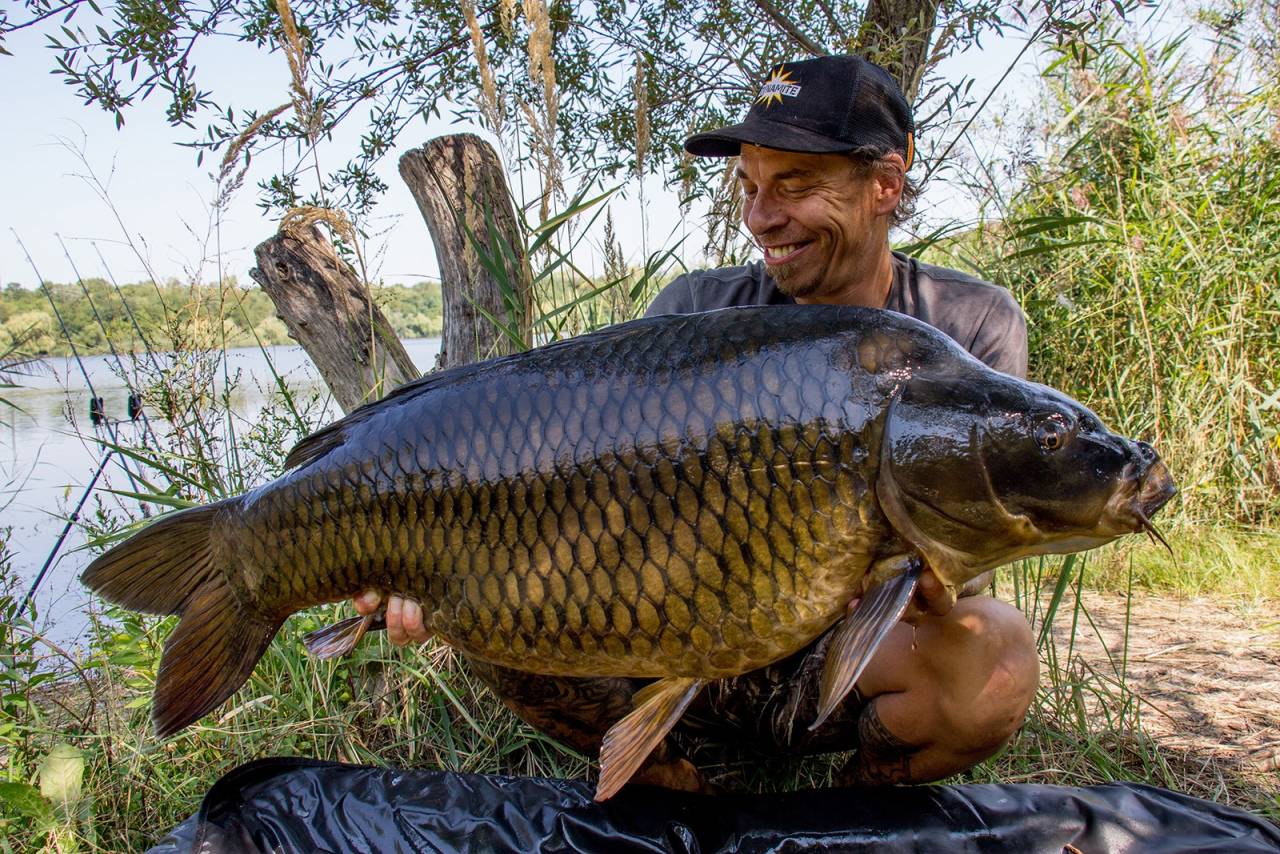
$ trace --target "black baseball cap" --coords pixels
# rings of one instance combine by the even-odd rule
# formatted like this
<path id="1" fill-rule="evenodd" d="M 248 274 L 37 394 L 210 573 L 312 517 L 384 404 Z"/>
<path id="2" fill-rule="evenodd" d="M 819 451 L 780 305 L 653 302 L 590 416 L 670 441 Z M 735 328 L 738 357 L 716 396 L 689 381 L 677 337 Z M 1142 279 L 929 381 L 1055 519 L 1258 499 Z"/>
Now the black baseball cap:
<path id="1" fill-rule="evenodd" d="M 742 142 L 780 150 L 813 153 L 837 153 L 868 145 L 902 152 L 909 168 L 914 155 L 914 126 L 910 107 L 893 78 L 882 68 L 858 56 L 840 55 L 774 65 L 743 123 L 695 135 L 686 140 L 684 149 L 695 156 L 726 157 L 739 155 Z"/>

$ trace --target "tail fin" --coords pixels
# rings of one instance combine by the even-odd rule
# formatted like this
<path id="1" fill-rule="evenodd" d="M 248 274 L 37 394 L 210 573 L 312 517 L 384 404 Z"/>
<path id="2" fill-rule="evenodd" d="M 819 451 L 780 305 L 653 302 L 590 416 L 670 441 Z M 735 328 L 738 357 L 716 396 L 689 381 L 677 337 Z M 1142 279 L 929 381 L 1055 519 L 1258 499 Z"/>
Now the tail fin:
<path id="1" fill-rule="evenodd" d="M 134 610 L 160 614 L 181 614 L 181 620 L 166 642 L 157 679 L 152 719 L 158 736 L 165 737 L 195 721 L 233 694 L 246 680 L 284 620 L 246 611 L 229 584 L 223 568 L 215 564 L 210 533 L 215 517 L 237 498 L 165 516 L 93 561 L 82 576 L 83 583 L 108 600 Z"/>

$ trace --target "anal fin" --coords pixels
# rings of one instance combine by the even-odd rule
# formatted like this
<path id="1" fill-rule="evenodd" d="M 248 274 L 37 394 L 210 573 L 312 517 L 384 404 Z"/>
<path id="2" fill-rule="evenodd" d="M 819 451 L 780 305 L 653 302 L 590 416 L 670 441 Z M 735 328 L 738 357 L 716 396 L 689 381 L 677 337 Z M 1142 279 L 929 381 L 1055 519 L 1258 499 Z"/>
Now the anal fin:
<path id="1" fill-rule="evenodd" d="M 876 649 L 890 630 L 902 617 L 915 591 L 923 566 L 919 559 L 911 560 L 904 572 L 872 586 L 862 597 L 853 611 L 845 617 L 829 644 L 821 680 L 817 716 L 808 729 L 815 730 L 825 721 L 856 683 Z"/>
<path id="2" fill-rule="evenodd" d="M 600 776 L 594 800 L 603 801 L 615 794 L 635 773 L 654 749 L 674 726 L 690 703 L 705 685 L 707 680 L 695 677 L 673 677 L 665 678 L 646 686 L 634 695 L 633 710 L 609 729 L 604 736 L 600 753 Z"/>
<path id="3" fill-rule="evenodd" d="M 372 614 L 348 618 L 333 624 L 311 632 L 304 636 L 303 642 L 309 654 L 323 660 L 342 656 L 350 653 L 367 632 L 386 630 L 385 610 L 380 610 Z"/>

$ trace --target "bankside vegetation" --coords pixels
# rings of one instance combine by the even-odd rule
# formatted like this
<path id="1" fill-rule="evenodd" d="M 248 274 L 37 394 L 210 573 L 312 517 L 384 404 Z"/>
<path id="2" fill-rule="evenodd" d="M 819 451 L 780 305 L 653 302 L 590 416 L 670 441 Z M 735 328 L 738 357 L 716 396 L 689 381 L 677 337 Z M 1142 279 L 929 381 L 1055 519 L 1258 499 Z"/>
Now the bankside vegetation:
<path id="1" fill-rule="evenodd" d="M 1280 198 L 1280 64 L 1272 3 L 1270 29 L 1244 29 L 1245 19 L 1213 18 L 1217 35 L 1198 58 L 1185 33 L 1162 41 L 1133 45 L 1103 32 L 1099 55 L 1084 68 L 1060 63 L 1046 75 L 1045 114 L 1039 153 L 1019 171 L 1010 192 L 989 180 L 984 189 L 990 218 L 962 238 L 932 247 L 945 262 L 966 265 L 1011 288 L 1029 317 L 1031 375 L 1091 405 L 1122 434 L 1148 438 L 1158 446 L 1181 483 L 1177 523 L 1189 527 L 1222 522 L 1272 532 L 1280 518 Z"/>
<path id="2" fill-rule="evenodd" d="M 46 283 L 39 289 L 26 289 L 12 283 L 0 291 L 0 349 L 18 347 L 27 355 L 67 355 L 74 346 L 83 356 L 110 352 L 139 353 L 159 345 L 173 350 L 286 344 L 292 342 L 270 299 L 256 286 L 240 287 L 233 279 L 219 284 L 137 283 L 117 287 L 103 279 L 90 279 L 80 283 Z M 403 338 L 436 336 L 442 328 L 442 302 L 439 282 L 421 282 L 411 286 L 384 286 L 375 290 L 375 301 Z M 67 326 L 65 335 L 57 317 Z"/>
<path id="3" fill-rule="evenodd" d="M 979 272 L 1014 289 L 1027 312 L 1032 332 L 1032 375 L 1090 403 L 1118 430 L 1155 439 L 1184 490 L 1158 521 L 1168 531 L 1175 555 L 1134 538 L 1087 556 L 1024 561 L 997 574 L 997 593 L 1024 609 L 1038 638 L 1045 678 L 1026 724 L 1007 749 L 960 780 L 1087 784 L 1121 779 L 1153 783 L 1280 817 L 1274 773 L 1159 742 L 1148 731 L 1155 710 L 1129 683 L 1127 630 L 1100 661 L 1081 658 L 1084 641 L 1103 637 L 1086 601 L 1092 587 L 1126 594 L 1132 620 L 1141 621 L 1145 591 L 1214 597 L 1232 608 L 1275 614 L 1280 576 L 1275 528 L 1280 514 L 1280 168 L 1280 92 L 1274 0 L 1260 10 L 1207 14 L 1195 38 L 1159 39 L 1108 29 L 1090 31 L 1088 51 L 1066 43 L 1045 72 L 1042 108 L 996 162 L 974 163 L 973 188 L 985 205 L 981 222 L 954 224 L 946 238 L 920 241 L 931 259 Z M 0 598 L 0 756 L 7 770 L 0 786 L 0 837 L 11 850 L 140 850 L 193 811 L 214 780 L 237 764 L 267 755 L 300 755 L 345 761 L 506 773 L 579 777 L 591 763 L 519 722 L 474 681 L 446 645 L 403 651 L 372 638 L 340 662 L 316 662 L 303 655 L 299 638 L 346 613 L 335 605 L 290 618 L 245 687 L 225 706 L 163 745 L 148 736 L 148 712 L 161 646 L 173 621 L 110 610 L 94 614 L 87 650 L 62 650 L 42 635 L 35 614 L 19 612 L 11 591 Z M 147 394 L 184 418 L 156 422 L 157 441 L 128 451 L 149 484 L 145 502 L 159 510 L 218 498 L 278 474 L 287 447 L 321 422 L 324 402 L 279 386 L 272 404 L 249 426 L 222 396 L 205 396 L 191 374 L 167 369 L 147 378 Z M 635 316 L 651 291 L 646 271 L 616 271 L 600 286 L 545 290 L 540 313 L 560 335 Z M 710 768 L 713 779 L 768 791 L 829 782 L 839 757 Z M 132 496 L 104 494 L 84 524 L 104 542 L 136 523 L 138 503 Z M 183 341 L 161 323 L 153 347 L 177 350 Z M 217 365 L 222 344 L 192 354 L 196 365 Z M 1274 645 L 1275 619 L 1266 618 L 1256 643 Z M 213 327 L 242 315 L 208 314 Z M 271 318 L 249 312 L 248 330 Z"/>

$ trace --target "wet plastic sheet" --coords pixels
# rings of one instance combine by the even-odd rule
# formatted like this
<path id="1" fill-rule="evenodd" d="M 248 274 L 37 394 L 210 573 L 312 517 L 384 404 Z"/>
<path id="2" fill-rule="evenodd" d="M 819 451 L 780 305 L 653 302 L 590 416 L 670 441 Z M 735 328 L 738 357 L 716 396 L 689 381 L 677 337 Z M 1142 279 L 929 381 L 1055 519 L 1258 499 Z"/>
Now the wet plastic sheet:
<path id="1" fill-rule="evenodd" d="M 1153 787 L 1126 783 L 1082 788 L 1023 784 L 802 791 L 783 795 L 698 796 L 633 786 L 604 804 L 592 802 L 592 786 L 584 782 L 373 768 L 297 759 L 269 759 L 249 763 L 229 773 L 208 792 L 199 812 L 170 833 L 150 854 L 293 852 L 754 852 L 828 850 L 847 852 L 1071 852 L 1184 852 L 1280 852 L 1280 834 L 1274 826 L 1243 811 Z"/>

